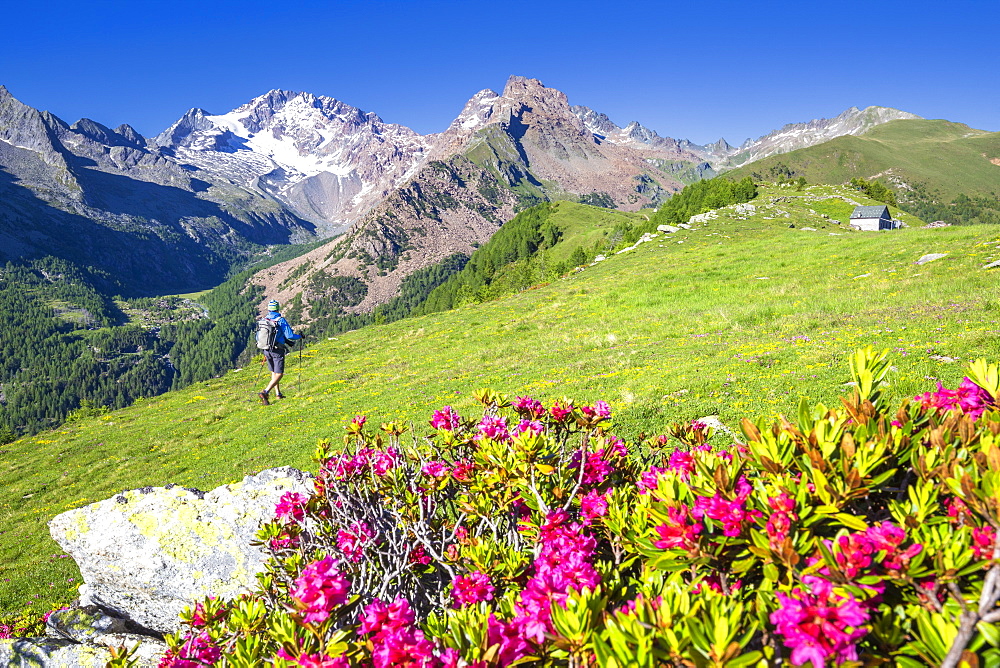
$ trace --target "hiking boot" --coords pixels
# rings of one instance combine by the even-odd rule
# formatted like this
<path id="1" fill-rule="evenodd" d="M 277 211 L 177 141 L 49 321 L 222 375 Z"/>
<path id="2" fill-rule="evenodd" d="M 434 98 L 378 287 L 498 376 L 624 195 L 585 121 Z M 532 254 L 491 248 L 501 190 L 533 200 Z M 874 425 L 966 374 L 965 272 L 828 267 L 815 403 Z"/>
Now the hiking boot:
<path id="1" fill-rule="evenodd" d="M 276 398 L 279 399 L 283 399 L 287 396 L 283 394 L 279 392 L 279 393 L 276 394 Z"/>
<path id="2" fill-rule="evenodd" d="M 266 406 L 270 404 L 267 393 L 262 391 L 258 395 L 260 398 L 262 405 Z"/>

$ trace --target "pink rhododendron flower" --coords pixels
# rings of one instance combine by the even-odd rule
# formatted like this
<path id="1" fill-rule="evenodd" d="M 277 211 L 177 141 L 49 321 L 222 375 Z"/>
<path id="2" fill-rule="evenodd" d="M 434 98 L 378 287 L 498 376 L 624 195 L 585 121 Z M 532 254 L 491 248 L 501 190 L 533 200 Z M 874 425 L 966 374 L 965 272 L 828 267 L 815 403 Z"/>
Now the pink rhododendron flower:
<path id="1" fill-rule="evenodd" d="M 776 512 L 769 517 L 765 529 L 769 539 L 769 545 L 772 550 L 779 551 L 786 538 L 791 528 L 792 514 L 781 512 Z"/>
<path id="2" fill-rule="evenodd" d="M 965 376 L 956 390 L 948 390 L 939 381 L 937 390 L 919 395 L 915 398 L 925 410 L 932 409 L 943 411 L 959 410 L 977 420 L 985 410 L 994 404 L 993 397 L 984 389 Z"/>
<path id="3" fill-rule="evenodd" d="M 746 500 L 752 490 L 743 477 L 736 484 L 736 497 L 732 500 L 725 499 L 719 492 L 712 497 L 697 497 L 692 512 L 693 517 L 699 520 L 704 516 L 721 523 L 724 536 L 731 537 L 739 536 L 743 532 L 744 524 L 762 517 L 760 511 L 745 509 Z"/>
<path id="4" fill-rule="evenodd" d="M 358 563 L 364 558 L 364 548 L 372 539 L 374 535 L 369 526 L 363 522 L 356 522 L 351 524 L 349 528 L 339 530 L 337 536 L 337 547 L 347 559 L 354 563 Z"/>
<path id="5" fill-rule="evenodd" d="M 507 666 L 519 659 L 532 654 L 532 647 L 522 635 L 515 623 L 511 622 L 504 622 L 497 619 L 492 613 L 488 619 L 487 633 L 489 645 L 498 645 L 498 651 L 497 658 L 501 666 Z"/>
<path id="6" fill-rule="evenodd" d="M 796 504 L 795 499 L 789 496 L 786 492 L 783 492 L 776 497 L 768 497 L 768 504 L 775 512 L 791 512 L 795 510 Z"/>
<path id="7" fill-rule="evenodd" d="M 694 457 L 688 452 L 679 450 L 672 453 L 666 469 L 675 471 L 681 474 L 682 479 L 687 479 L 689 475 L 695 472 L 695 464 Z"/>
<path id="8" fill-rule="evenodd" d="M 686 504 L 681 504 L 677 507 L 667 508 L 667 522 L 655 527 L 656 532 L 660 535 L 660 539 L 654 542 L 655 547 L 662 549 L 681 549 L 691 552 L 697 547 L 697 537 L 703 527 L 692 516 L 691 510 Z"/>
<path id="9" fill-rule="evenodd" d="M 221 650 L 213 644 L 212 640 L 208 633 L 204 631 L 196 635 L 189 636 L 179 649 L 176 654 L 172 651 L 168 650 L 159 663 L 159 668 L 197 668 L 214 665 L 219 659 L 221 655 Z"/>
<path id="10" fill-rule="evenodd" d="M 546 412 L 544 407 L 541 402 L 535 399 L 526 396 L 517 398 L 512 404 L 512 408 L 520 415 L 530 419 L 536 419 L 544 416 Z"/>
<path id="11" fill-rule="evenodd" d="M 466 459 L 462 459 L 455 462 L 451 472 L 453 478 L 462 482 L 470 482 L 473 478 L 473 473 L 475 468 L 472 462 Z"/>
<path id="12" fill-rule="evenodd" d="M 394 448 L 389 447 L 384 451 L 374 451 L 371 466 L 374 473 L 379 476 L 383 476 L 396 466 L 399 456 L 398 451 Z"/>
<path id="13" fill-rule="evenodd" d="M 850 534 L 836 538 L 834 542 L 836 548 L 835 557 L 838 565 L 848 579 L 855 579 L 870 567 L 872 560 L 872 555 L 875 551 L 874 545 L 862 534 Z"/>
<path id="14" fill-rule="evenodd" d="M 415 617 L 407 600 L 398 597 L 393 603 L 387 605 L 377 599 L 364 608 L 358 632 L 363 635 L 371 634 L 370 640 L 373 648 L 372 655 L 372 665 L 376 668 L 399 668 L 403 667 L 438 668 L 454 668 L 457 664 L 458 656 L 455 652 L 446 650 L 439 655 L 435 653 L 435 647 L 414 624 Z"/>
<path id="15" fill-rule="evenodd" d="M 197 602 L 192 613 L 191 624 L 194 627 L 201 627 L 206 625 L 210 622 L 223 618 L 227 612 L 224 606 L 211 615 L 207 615 L 203 602 Z M 47 620 L 51 612 L 46 614 L 45 619 Z M 60 608 L 63 610 L 68 608 Z"/>
<path id="16" fill-rule="evenodd" d="M 311 624 L 320 624 L 326 621 L 334 609 L 347 601 L 350 583 L 336 568 L 336 561 L 328 556 L 306 566 L 295 582 L 289 593 L 302 613 L 303 622 Z"/>
<path id="17" fill-rule="evenodd" d="M 449 475 L 450 470 L 445 463 L 445 462 L 436 460 L 424 464 L 421 470 L 422 474 L 435 478 Z"/>
<path id="18" fill-rule="evenodd" d="M 648 491 L 657 490 L 659 477 L 670 469 L 662 467 L 651 466 L 649 470 L 643 473 L 636 484 L 642 494 L 644 494 Z"/>
<path id="19" fill-rule="evenodd" d="M 427 554 L 423 545 L 419 544 L 410 551 L 409 558 L 410 563 L 425 565 L 429 564 L 432 560 L 431 556 Z"/>
<path id="20" fill-rule="evenodd" d="M 455 602 L 455 608 L 480 602 L 493 600 L 495 589 L 491 583 L 489 576 L 479 571 L 476 571 L 467 576 L 460 576 L 455 579 L 452 586 L 452 596 Z"/>
<path id="21" fill-rule="evenodd" d="M 395 467 L 399 460 L 399 453 L 397 449 L 390 447 L 383 451 L 367 448 L 360 449 L 352 458 L 345 455 L 336 455 L 325 462 L 321 468 L 318 480 L 322 482 L 323 478 L 331 478 L 335 480 L 341 480 L 371 472 L 379 476 L 383 476 Z"/>
<path id="22" fill-rule="evenodd" d="M 281 648 L 277 653 L 277 657 L 293 663 L 304 668 L 350 668 L 350 661 L 344 656 L 333 657 L 323 654 L 303 654 L 296 657 L 290 655 Z"/>
<path id="23" fill-rule="evenodd" d="M 476 440 L 485 439 L 490 439 L 500 442 L 505 442 L 510 440 L 510 436 L 506 422 L 504 417 L 486 415 L 477 426 Z"/>
<path id="24" fill-rule="evenodd" d="M 603 420 L 611 417 L 611 410 L 608 404 L 603 401 L 597 401 L 593 407 L 587 406 L 582 406 L 580 409 L 584 416 L 591 420 Z"/>
<path id="25" fill-rule="evenodd" d="M 549 412 L 553 419 L 558 422 L 562 422 L 568 418 L 572 414 L 574 407 L 570 404 L 562 402 L 558 402 L 550 408 Z"/>
<path id="26" fill-rule="evenodd" d="M 596 545 L 596 539 L 584 534 L 582 525 L 569 523 L 566 511 L 558 510 L 549 513 L 544 524 L 539 527 L 539 555 L 534 562 L 534 575 L 529 579 L 515 604 L 515 616 L 512 622 L 525 639 L 541 644 L 546 635 L 554 632 L 551 623 L 551 606 L 553 602 L 564 606 L 569 590 L 594 589 L 600 584 L 600 576 L 591 563 Z"/>
<path id="27" fill-rule="evenodd" d="M 870 573 L 876 568 L 889 574 L 895 574 L 905 570 L 911 559 L 922 551 L 922 545 L 914 544 L 905 549 L 900 549 L 905 537 L 905 531 L 889 522 L 883 522 L 870 527 L 864 531 L 840 536 L 832 543 L 828 542 L 840 569 L 848 579 L 853 580 Z M 871 586 L 867 588 L 879 591 L 885 587 Z"/>
<path id="28" fill-rule="evenodd" d="M 367 420 L 367 417 L 363 415 L 356 415 L 352 420 L 350 424 L 351 426 L 359 429 L 364 426 Z"/>
<path id="29" fill-rule="evenodd" d="M 593 452 L 588 453 L 585 461 L 582 482 L 587 485 L 600 485 L 614 469 L 609 462 L 606 461 L 604 456 L 605 451 L 603 448 Z M 579 470 L 581 457 L 581 453 L 578 449 L 574 454 L 571 463 L 571 467 L 576 470 Z"/>
<path id="30" fill-rule="evenodd" d="M 355 459 L 344 455 L 335 455 L 323 463 L 317 483 L 327 476 L 335 480 L 342 480 L 352 475 L 356 472 L 355 467 Z"/>
<path id="31" fill-rule="evenodd" d="M 885 553 L 881 561 L 881 568 L 890 573 L 897 573 L 905 571 L 911 559 L 922 551 L 923 545 L 915 543 L 904 550 L 900 549 L 902 544 L 907 537 L 904 530 L 890 522 L 882 522 L 874 525 L 866 530 L 865 534 L 872 543 L 876 549 Z"/>
<path id="32" fill-rule="evenodd" d="M 858 660 L 856 642 L 867 633 L 863 626 L 868 620 L 869 614 L 852 595 L 839 595 L 833 592 L 833 584 L 814 576 L 805 576 L 803 581 L 808 590 L 797 586 L 790 593 L 775 592 L 780 608 L 770 615 L 770 622 L 775 625 L 777 634 L 783 637 L 784 645 L 792 650 L 790 658 L 793 665 L 802 665 L 811 662 L 814 668 L 823 668 L 830 658 L 839 663 Z"/>
<path id="33" fill-rule="evenodd" d="M 992 559 L 996 538 L 996 532 L 992 527 L 988 526 L 976 527 L 972 529 L 972 548 L 976 559 L 981 560 Z"/>
<path id="34" fill-rule="evenodd" d="M 431 426 L 436 429 L 443 429 L 453 431 L 459 427 L 461 423 L 461 419 L 457 412 L 450 406 L 445 406 L 440 410 L 435 411 L 430 422 Z"/>
<path id="35" fill-rule="evenodd" d="M 362 635 L 380 631 L 383 627 L 398 628 L 412 624 L 415 618 L 407 600 L 400 597 L 388 605 L 377 599 L 365 607 L 362 614 L 358 631 Z"/>
<path id="36" fill-rule="evenodd" d="M 531 435 L 539 435 L 545 432 L 545 426 L 540 421 L 534 420 L 522 419 L 516 428 L 517 434 L 528 433 Z"/>
<path id="37" fill-rule="evenodd" d="M 951 522 L 960 526 L 967 524 L 972 517 L 968 507 L 962 499 L 957 497 L 946 497 L 943 503 L 946 509 L 947 514 Z"/>
<path id="38" fill-rule="evenodd" d="M 268 543 L 271 550 L 278 551 L 288 548 L 293 548 L 299 546 L 299 537 L 296 535 L 291 533 L 287 530 L 282 530 L 278 537 L 272 538 Z"/>
<path id="39" fill-rule="evenodd" d="M 589 490 L 581 499 L 581 517 L 588 523 L 597 517 L 602 517 L 607 514 L 608 508 L 608 498 L 610 491 L 600 494 L 595 490 Z"/>
<path id="40" fill-rule="evenodd" d="M 623 458 L 628 456 L 628 449 L 623 440 L 622 439 L 612 435 L 608 435 L 606 438 L 606 442 L 612 453 L 617 456 Z"/>
<path id="41" fill-rule="evenodd" d="M 768 519 L 765 529 L 769 539 L 769 545 L 772 550 L 779 551 L 791 528 L 791 523 L 798 520 L 798 515 L 794 512 L 796 505 L 795 500 L 783 491 L 779 496 L 768 498 L 768 504 L 773 511 Z"/>
<path id="42" fill-rule="evenodd" d="M 305 511 L 305 507 L 309 499 L 306 495 L 294 492 L 285 492 L 275 507 L 275 516 L 279 519 L 289 519 L 299 522 L 304 518 Z"/>

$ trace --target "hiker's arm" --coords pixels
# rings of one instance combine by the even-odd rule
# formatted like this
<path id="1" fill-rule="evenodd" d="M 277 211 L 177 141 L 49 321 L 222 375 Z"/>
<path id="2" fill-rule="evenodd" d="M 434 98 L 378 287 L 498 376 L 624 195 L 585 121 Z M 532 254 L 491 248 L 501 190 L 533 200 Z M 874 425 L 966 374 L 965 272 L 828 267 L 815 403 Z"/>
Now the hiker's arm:
<path id="1" fill-rule="evenodd" d="M 297 340 L 302 337 L 294 332 L 288 322 L 282 316 L 280 323 L 281 328 L 283 333 L 286 340 Z"/>

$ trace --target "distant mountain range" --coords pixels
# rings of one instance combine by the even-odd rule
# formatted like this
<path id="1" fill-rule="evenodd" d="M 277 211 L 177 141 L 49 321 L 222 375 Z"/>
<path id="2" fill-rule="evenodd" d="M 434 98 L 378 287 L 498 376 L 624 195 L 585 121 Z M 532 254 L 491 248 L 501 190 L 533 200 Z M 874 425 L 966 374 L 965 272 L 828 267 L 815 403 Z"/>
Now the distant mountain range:
<path id="1" fill-rule="evenodd" d="M 119 293 L 150 294 L 198 289 L 220 282 L 234 262 L 267 244 L 285 244 L 314 237 L 316 227 L 261 191 L 242 187 L 207 171 L 190 169 L 159 150 L 126 124 L 113 130 L 87 118 L 70 125 L 47 112 L 40 112 L 16 100 L 4 87 L 0 86 L 0 239 L 0 262 L 50 255 L 104 271 Z"/>
<path id="2" fill-rule="evenodd" d="M 299 259 L 269 269 L 255 279 L 274 298 L 299 301 L 307 318 L 311 302 L 325 298 L 332 280 L 349 280 L 363 285 L 345 311 L 365 311 L 395 296 L 403 277 L 457 253 L 469 254 L 519 209 L 542 200 L 567 199 L 629 210 L 658 205 L 685 184 L 715 175 L 718 171 L 845 134 L 859 134 L 880 123 L 915 116 L 887 108 L 850 109 L 834 119 L 791 125 L 735 149 L 723 140 L 706 146 L 662 136 L 635 122 L 619 128 L 603 113 L 570 104 L 564 94 L 533 79 L 512 76 L 501 94 L 487 89 L 474 95 L 445 132 L 423 135 L 331 98 L 275 89 L 224 115 L 193 109 L 156 137 L 148 140 L 126 124 L 112 130 L 87 118 L 70 125 L 50 114 L 28 107 L 0 88 L 0 260 L 52 255 L 94 267 L 118 279 L 123 293 L 147 294 L 193 290 L 216 283 L 233 266 L 270 244 L 286 244 L 347 233 Z"/>
<path id="3" fill-rule="evenodd" d="M 901 204 L 926 199 L 949 202 L 958 195 L 987 195 L 1000 193 L 1000 133 L 977 130 L 964 124 L 941 120 L 914 119 L 901 123 L 880 124 L 861 134 L 847 134 L 787 153 L 759 158 L 730 172 L 736 178 L 756 174 L 765 178 L 780 162 L 782 168 L 804 177 L 811 183 L 847 183 L 851 178 L 879 179 L 894 189 Z"/>

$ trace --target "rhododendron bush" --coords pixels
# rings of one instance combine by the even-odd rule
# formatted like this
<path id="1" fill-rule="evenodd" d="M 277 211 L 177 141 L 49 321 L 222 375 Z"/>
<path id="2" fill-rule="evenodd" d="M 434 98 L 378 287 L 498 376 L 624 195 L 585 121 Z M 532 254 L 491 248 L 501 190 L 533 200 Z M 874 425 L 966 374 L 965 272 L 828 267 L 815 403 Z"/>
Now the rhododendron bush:
<path id="1" fill-rule="evenodd" d="M 891 409 L 884 396 L 889 366 L 885 356 L 866 349 L 851 357 L 853 388 L 837 407 L 802 403 L 796 417 L 743 422 L 740 443 L 696 421 L 629 444 L 616 437 L 608 404 L 581 405 L 567 399 L 552 404 L 480 390 L 483 415 L 462 415 L 445 405 L 423 427 L 388 423 L 374 429 L 361 415 L 349 423 L 343 443 L 321 442 L 313 494 L 286 494 L 258 536 L 272 556 L 255 592 L 233 601 L 205 600 L 184 614 L 185 630 L 170 640 L 163 666 L 240 665 L 311 666 L 699 666 L 895 664 L 996 665 L 1000 662 L 1000 549 L 997 539 L 1000 522 L 1000 383 L 996 366 L 977 361 L 957 389 L 939 387 Z"/>

